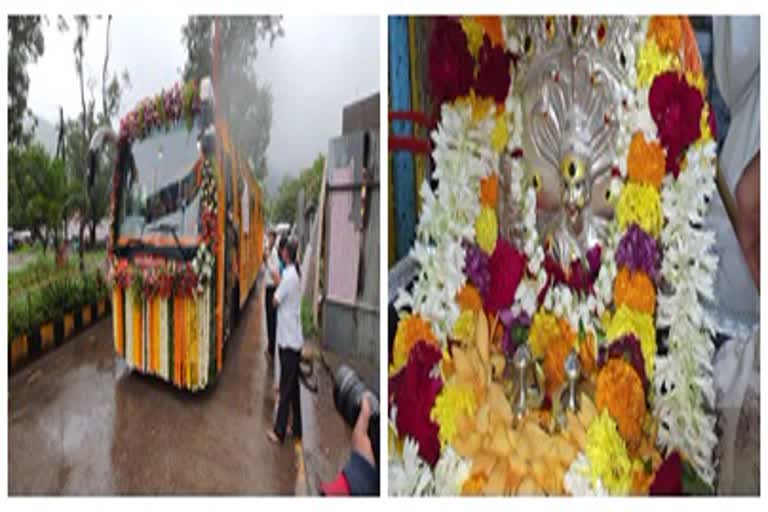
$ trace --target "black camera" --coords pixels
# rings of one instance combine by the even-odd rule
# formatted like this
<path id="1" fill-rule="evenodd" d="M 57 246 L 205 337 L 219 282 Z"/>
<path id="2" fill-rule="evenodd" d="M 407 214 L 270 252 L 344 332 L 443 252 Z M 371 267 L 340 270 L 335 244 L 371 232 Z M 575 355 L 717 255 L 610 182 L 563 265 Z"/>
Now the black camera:
<path id="1" fill-rule="evenodd" d="M 333 396 L 336 409 L 350 428 L 354 428 L 361 410 L 362 398 L 367 394 L 371 411 L 371 415 L 368 430 L 368 434 L 374 453 L 377 471 L 379 467 L 379 442 L 380 422 L 379 417 L 380 407 L 377 395 L 367 387 L 354 370 L 348 366 L 342 365 L 335 371 Z"/>

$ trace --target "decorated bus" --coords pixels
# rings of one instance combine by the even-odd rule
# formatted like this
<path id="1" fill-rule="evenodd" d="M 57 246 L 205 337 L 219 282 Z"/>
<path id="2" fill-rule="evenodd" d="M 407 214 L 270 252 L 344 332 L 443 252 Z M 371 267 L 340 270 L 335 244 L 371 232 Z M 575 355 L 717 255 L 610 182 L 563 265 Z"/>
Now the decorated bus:
<path id="1" fill-rule="evenodd" d="M 117 135 L 108 128 L 97 131 L 91 142 L 91 173 L 98 162 L 98 150 L 108 142 L 117 147 L 110 200 L 110 228 L 107 251 L 113 299 L 114 348 L 132 370 L 156 376 L 186 390 L 200 390 L 211 384 L 222 370 L 224 346 L 256 281 L 263 250 L 262 193 L 245 158 L 232 141 L 226 121 L 220 113 L 215 83 L 206 78 L 176 85 L 142 101 L 121 120 Z"/>

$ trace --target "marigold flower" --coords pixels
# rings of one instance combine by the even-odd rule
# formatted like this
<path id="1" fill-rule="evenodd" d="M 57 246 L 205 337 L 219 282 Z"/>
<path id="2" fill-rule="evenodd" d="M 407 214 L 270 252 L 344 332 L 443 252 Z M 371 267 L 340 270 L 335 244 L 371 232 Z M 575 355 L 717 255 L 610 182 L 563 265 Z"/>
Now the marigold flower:
<path id="1" fill-rule="evenodd" d="M 579 360 L 581 367 L 582 374 L 588 376 L 592 374 L 596 367 L 596 352 L 595 348 L 596 346 L 594 334 L 591 331 L 586 333 L 586 338 L 579 343 Z"/>
<path id="2" fill-rule="evenodd" d="M 439 425 L 439 439 L 443 449 L 447 443 L 452 443 L 457 431 L 456 418 L 463 413 L 470 417 L 474 417 L 477 407 L 476 400 L 472 386 L 468 384 L 459 382 L 455 379 L 443 386 L 441 393 L 437 397 L 430 414 L 430 418 Z"/>
<path id="3" fill-rule="evenodd" d="M 664 72 L 671 70 L 676 70 L 681 68 L 681 63 L 679 57 L 674 54 L 662 51 L 659 47 L 654 38 L 648 38 L 645 44 L 640 51 L 636 61 L 637 79 L 637 83 L 638 87 L 646 87 L 650 85 L 655 77 Z"/>
<path id="4" fill-rule="evenodd" d="M 493 131 L 491 133 L 491 146 L 495 152 L 499 153 L 503 152 L 507 144 L 509 138 L 509 134 L 506 119 L 503 113 L 499 113 L 496 117 L 496 120 Z M 493 204 L 495 208 L 495 201 Z"/>
<path id="5" fill-rule="evenodd" d="M 661 199 L 658 191 L 650 185 L 629 182 L 623 188 L 616 207 L 616 215 L 621 229 L 626 230 L 632 223 L 636 223 L 641 228 L 655 238 L 659 236 L 662 225 Z"/>
<path id="6" fill-rule="evenodd" d="M 428 322 L 423 319 L 417 314 L 407 314 L 401 318 L 398 324 L 392 351 L 392 363 L 390 367 L 390 375 L 392 375 L 401 369 L 408 360 L 410 352 L 414 345 L 420 341 L 424 341 L 438 348 L 437 338 L 432 331 Z"/>
<path id="7" fill-rule="evenodd" d="M 557 319 L 554 315 L 547 312 L 541 308 L 534 316 L 529 333 L 529 343 L 532 354 L 534 358 L 543 358 L 551 342 L 560 335 L 560 328 L 558 324 Z"/>
<path id="8" fill-rule="evenodd" d="M 456 340 L 466 343 L 470 343 L 475 339 L 476 317 L 476 312 L 471 310 L 466 310 L 461 312 L 452 329 L 451 337 Z"/>
<path id="9" fill-rule="evenodd" d="M 631 308 L 637 311 L 653 315 L 655 311 L 656 297 L 655 287 L 647 274 L 643 270 L 631 271 L 626 267 L 621 267 L 616 276 L 614 287 L 614 301 L 617 307 L 625 304 Z"/>
<path id="10" fill-rule="evenodd" d="M 658 141 L 646 142 L 643 132 L 636 132 L 632 138 L 627 158 L 627 166 L 629 179 L 633 182 L 650 185 L 659 190 L 665 173 L 666 163 L 666 158 L 664 150 Z"/>
<path id="11" fill-rule="evenodd" d="M 576 336 L 567 320 L 561 318 L 558 322 L 559 328 L 559 334 L 552 337 L 547 346 L 544 358 L 543 370 L 545 375 L 546 389 L 547 395 L 552 399 L 560 386 L 566 382 L 566 377 L 564 368 L 564 364 L 566 359 L 575 346 Z"/>
<path id="12" fill-rule="evenodd" d="M 467 283 L 461 289 L 457 295 L 456 300 L 457 303 L 462 310 L 479 311 L 483 310 L 483 304 L 481 295 L 477 288 L 471 284 Z"/>
<path id="13" fill-rule="evenodd" d="M 607 490 L 613 494 L 626 495 L 632 484 L 632 463 L 628 455 L 625 442 L 619 433 L 615 422 L 606 409 L 594 419 L 587 430 L 587 441 L 585 451 L 590 463 L 590 476 L 594 485 L 600 479 Z"/>
<path id="14" fill-rule="evenodd" d="M 478 496 L 482 494 L 482 492 L 486 485 L 487 481 L 487 476 L 483 473 L 477 472 L 479 473 L 473 473 L 463 484 L 461 494 L 465 496 Z"/>
<path id="15" fill-rule="evenodd" d="M 487 254 L 493 253 L 498 237 L 498 226 L 495 209 L 483 205 L 475 223 L 477 245 Z"/>
<path id="16" fill-rule="evenodd" d="M 498 175 L 494 173 L 489 176 L 482 179 L 480 183 L 480 199 L 482 204 L 491 208 L 495 208 L 497 203 L 498 189 Z"/>
<path id="17" fill-rule="evenodd" d="M 618 308 L 616 312 L 607 324 L 606 334 L 607 340 L 615 340 L 627 334 L 634 334 L 640 340 L 641 348 L 645 364 L 646 376 L 651 382 L 653 378 L 653 372 L 656 350 L 656 332 L 652 315 L 632 310 L 627 305 L 623 305 Z"/>
<path id="18" fill-rule="evenodd" d="M 650 21 L 648 29 L 648 33 L 656 42 L 661 50 L 675 54 L 679 53 L 682 42 L 682 27 L 680 18 L 677 16 L 653 16 Z"/>
<path id="19" fill-rule="evenodd" d="M 631 450 L 639 446 L 643 433 L 642 429 L 644 417 L 646 412 L 645 397 L 642 381 L 632 366 L 621 358 L 614 358 L 608 360 L 598 373 L 596 389 L 596 404 L 598 411 L 607 410 L 615 421 L 622 436 Z"/>

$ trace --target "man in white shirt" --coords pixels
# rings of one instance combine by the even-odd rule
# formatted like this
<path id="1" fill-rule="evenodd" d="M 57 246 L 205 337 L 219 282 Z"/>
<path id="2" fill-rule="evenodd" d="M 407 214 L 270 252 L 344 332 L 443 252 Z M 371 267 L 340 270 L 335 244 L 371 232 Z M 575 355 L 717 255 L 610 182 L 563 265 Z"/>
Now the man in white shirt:
<path id="1" fill-rule="evenodd" d="M 285 265 L 279 284 L 275 292 L 273 301 L 277 306 L 277 320 L 276 341 L 279 352 L 280 370 L 279 403 L 274 428 L 267 432 L 268 439 L 275 443 L 282 443 L 285 439 L 289 414 L 292 413 L 293 435 L 300 438 L 302 434 L 299 381 L 299 363 L 304 340 L 301 328 L 300 314 L 301 296 L 299 271 L 296 262 L 298 243 L 291 238 L 281 249 L 281 257 Z"/>

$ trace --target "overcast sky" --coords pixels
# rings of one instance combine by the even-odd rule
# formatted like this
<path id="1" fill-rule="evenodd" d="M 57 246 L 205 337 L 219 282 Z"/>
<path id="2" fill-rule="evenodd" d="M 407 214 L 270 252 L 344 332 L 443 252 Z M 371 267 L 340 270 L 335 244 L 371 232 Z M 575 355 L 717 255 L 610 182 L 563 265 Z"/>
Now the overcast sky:
<path id="1" fill-rule="evenodd" d="M 342 106 L 379 91 L 379 23 L 377 17 L 286 17 L 283 21 L 285 37 L 277 40 L 271 49 L 266 43 L 261 49 L 256 64 L 258 79 L 271 82 L 274 99 L 271 141 L 267 154 L 271 181 L 309 166 L 318 152 L 327 153 L 328 139 L 341 133 Z M 181 28 L 187 17 L 131 17 L 117 16 L 112 19 L 110 67 L 113 71 L 129 70 L 132 87 L 123 98 L 121 116 L 145 96 L 155 94 L 179 79 L 187 55 L 181 41 Z M 74 117 L 80 110 L 79 86 L 74 67 L 73 46 L 74 30 L 60 34 L 53 23 L 45 29 L 45 53 L 36 64 L 29 65 L 30 85 L 28 103 L 35 114 L 57 124 L 59 105 L 63 106 L 65 117 Z M 86 44 L 86 76 L 93 75 L 99 84 L 105 51 L 106 20 L 94 20 Z M 95 92 L 97 104 L 101 101 L 98 85 Z"/>

